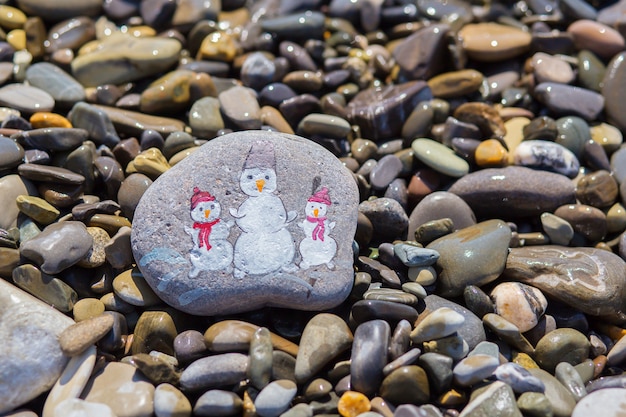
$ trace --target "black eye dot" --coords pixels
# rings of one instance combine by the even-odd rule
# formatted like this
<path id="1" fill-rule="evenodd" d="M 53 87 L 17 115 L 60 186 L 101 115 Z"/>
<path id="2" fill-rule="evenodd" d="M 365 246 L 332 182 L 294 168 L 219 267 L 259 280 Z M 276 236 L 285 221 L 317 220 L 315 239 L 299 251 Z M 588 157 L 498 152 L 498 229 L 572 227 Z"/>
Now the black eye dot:
<path id="1" fill-rule="evenodd" d="M 248 175 L 247 178 L 251 180 L 253 177 L 252 175 Z"/>
<path id="2" fill-rule="evenodd" d="M 211 209 L 214 209 L 215 207 L 212 203 L 210 206 Z"/>
<path id="3" fill-rule="evenodd" d="M 270 178 L 269 175 L 266 175 L 265 178 L 267 180 L 271 179 Z"/>

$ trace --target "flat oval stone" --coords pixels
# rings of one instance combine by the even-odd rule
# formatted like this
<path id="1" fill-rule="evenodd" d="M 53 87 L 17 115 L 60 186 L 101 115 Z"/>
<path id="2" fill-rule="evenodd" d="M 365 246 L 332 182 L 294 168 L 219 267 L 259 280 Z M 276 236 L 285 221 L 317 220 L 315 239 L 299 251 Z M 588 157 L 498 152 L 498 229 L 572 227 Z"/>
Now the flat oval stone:
<path id="1" fill-rule="evenodd" d="M 455 154 L 453 150 L 440 143 L 431 139 L 421 138 L 412 142 L 411 147 L 414 152 L 415 157 L 434 170 L 446 175 L 456 178 L 462 177 L 469 172 L 469 164 L 464 160 Z"/>
<path id="2" fill-rule="evenodd" d="M 617 199 L 618 193 L 618 184 L 614 177 L 606 170 L 601 170 L 586 175 L 579 179 L 576 186 L 576 197 L 584 204 L 599 208 L 605 208 L 613 205 Z"/>
<path id="3" fill-rule="evenodd" d="M 424 369 L 417 365 L 401 366 L 386 376 L 381 385 L 380 390 L 380 395 L 386 400 L 394 404 L 423 404 L 429 401 L 430 393 L 430 389 L 428 377 Z"/>
<path id="4" fill-rule="evenodd" d="M 155 351 L 161 352 L 168 355 L 174 355 L 173 342 L 177 334 L 176 327 L 172 318 L 166 311 L 144 311 L 138 319 L 134 332 L 134 336 L 132 341 L 131 352 L 133 355 Z"/>
<path id="5" fill-rule="evenodd" d="M 391 323 L 395 323 L 401 320 L 407 320 L 414 323 L 417 318 L 417 312 L 414 307 L 402 303 L 377 299 L 365 299 L 357 301 L 353 306 L 351 310 L 353 318 L 357 323 L 361 323 L 375 319 L 381 319 Z M 372 294 L 369 290 L 366 294 Z"/>
<path id="6" fill-rule="evenodd" d="M 443 23 L 435 23 L 419 29 L 402 40 L 393 51 L 393 56 L 404 73 L 406 73 L 410 79 L 428 79 L 442 72 L 445 66 L 445 63 L 448 58 L 444 51 L 444 47 L 447 37 L 450 32 L 450 25 Z"/>
<path id="7" fill-rule="evenodd" d="M 567 32 L 573 36 L 575 45 L 578 50 L 588 50 L 605 59 L 611 58 L 616 54 L 624 50 L 626 46 L 623 36 L 616 30 L 602 23 L 587 19 L 583 19 L 575 21 L 567 28 Z"/>
<path id="8" fill-rule="evenodd" d="M 521 283 L 511 282 L 507 283 L 500 283 L 492 290 L 490 295 L 495 305 L 495 312 L 517 326 L 523 334 L 525 332 L 536 326 L 540 317 L 544 314 L 548 304 L 547 300 L 540 290 Z"/>
<path id="9" fill-rule="evenodd" d="M 378 162 L 371 172 L 369 176 L 372 187 L 383 190 L 387 188 L 392 181 L 399 175 L 402 170 L 403 165 L 401 160 L 396 155 L 384 155 Z"/>
<path id="10" fill-rule="evenodd" d="M 225 320 L 214 324 L 208 328 L 204 335 L 205 340 L 209 349 L 214 352 L 225 352 L 243 350 L 249 350 L 249 346 L 254 333 L 258 330 L 259 326 L 239 320 Z M 280 350 L 294 356 L 298 355 L 298 345 L 278 335 L 271 333 L 270 337 L 273 345 L 274 350 Z"/>
<path id="11" fill-rule="evenodd" d="M 34 181 L 51 182 L 57 182 L 62 184 L 75 185 L 81 185 L 85 182 L 85 177 L 68 169 L 54 166 L 34 164 L 35 163 L 26 163 L 18 166 L 18 173 L 23 177 Z"/>
<path id="12" fill-rule="evenodd" d="M 49 93 L 58 105 L 65 106 L 71 106 L 77 102 L 85 100 L 85 91 L 82 85 L 71 76 L 56 65 L 46 62 L 39 62 L 28 67 L 26 71 L 26 80 L 31 85 Z"/>
<path id="13" fill-rule="evenodd" d="M 236 125 L 243 129 L 258 129 L 261 127 L 260 108 L 257 100 L 250 90 L 245 87 L 236 86 L 229 89 L 219 94 L 218 98 L 220 103 L 223 114 Z"/>
<path id="14" fill-rule="evenodd" d="M 190 364 L 181 374 L 180 383 L 181 388 L 185 390 L 194 391 L 208 390 L 226 385 L 235 384 L 245 379 L 249 360 L 248 356 L 240 353 L 225 353 L 206 357 L 198 360 Z"/>
<path id="15" fill-rule="evenodd" d="M 78 297 L 75 291 L 67 284 L 58 278 L 50 276 L 41 272 L 35 267 L 29 264 L 25 264 L 19 266 L 13 270 L 12 277 L 16 285 L 48 304 L 53 306 L 60 311 L 65 312 L 71 311 Z"/>
<path id="16" fill-rule="evenodd" d="M 470 386 L 486 378 L 490 377 L 499 365 L 499 359 L 493 356 L 484 354 L 474 354 L 463 359 L 454 367 L 453 372 L 455 382 L 462 386 Z"/>
<path id="17" fill-rule="evenodd" d="M 461 295 L 466 285 L 483 285 L 496 279 L 503 271 L 507 261 L 508 247 L 511 237 L 511 230 L 506 223 L 500 220 L 488 220 L 465 228 L 440 238 L 430 243 L 426 248 L 436 250 L 440 255 L 436 265 L 443 270 L 438 276 L 438 292 L 445 296 L 456 296 Z M 472 253 L 471 259 L 467 257 L 466 253 Z"/>
<path id="18" fill-rule="evenodd" d="M 101 403 L 109 406 L 116 416 L 150 416 L 153 411 L 154 387 L 134 366 L 119 362 L 109 362 L 98 372 L 93 375 L 88 382 L 81 396 L 88 402 Z"/>
<path id="19" fill-rule="evenodd" d="M 469 403 L 465 406 L 459 415 L 461 417 L 467 417 L 479 415 L 489 416 L 493 416 L 501 414 L 512 417 L 521 417 L 522 415 L 517 406 L 514 393 L 508 385 L 500 381 L 489 384 L 483 391 L 473 396 Z"/>
<path id="20" fill-rule="evenodd" d="M 191 128 L 194 135 L 201 137 L 211 138 L 216 136 L 217 132 L 225 127 L 223 119 L 220 112 L 220 103 L 218 99 L 214 97 L 204 97 L 194 102 L 189 112 L 189 125 Z"/>
<path id="21" fill-rule="evenodd" d="M 20 248 L 20 253 L 24 256 L 34 261 L 40 265 L 42 271 L 48 274 L 55 274 L 73 265 L 82 259 L 92 247 L 93 241 L 92 237 L 88 232 L 86 227 L 83 223 L 74 221 L 68 221 L 60 223 L 55 223 L 48 226 L 37 236 L 22 244 Z"/>
<path id="22" fill-rule="evenodd" d="M 318 372 L 332 360 L 351 346 L 353 339 L 352 333 L 343 320 L 338 316 L 326 313 L 322 313 L 316 315 L 308 322 L 303 331 L 297 356 L 295 366 L 295 378 L 297 382 L 302 383 L 307 381 Z"/>
<path id="23" fill-rule="evenodd" d="M 572 204 L 559 207 L 554 213 L 556 215 L 570 223 L 575 232 L 594 242 L 602 240 L 606 233 L 607 228 L 606 215 L 600 209 L 582 204 Z"/>
<path id="24" fill-rule="evenodd" d="M 39 88 L 23 84 L 14 83 L 6 85 L 0 88 L 0 105 L 6 106 L 17 110 L 24 114 L 29 115 L 39 111 L 51 111 L 55 105 L 55 100 L 49 93 Z"/>
<path id="25" fill-rule="evenodd" d="M 531 374 L 527 369 L 516 363 L 512 362 L 507 362 L 497 367 L 494 374 L 497 379 L 509 385 L 515 393 L 520 394 L 527 392 L 534 392 L 543 393 L 545 389 L 545 386 L 541 380 Z"/>
<path id="26" fill-rule="evenodd" d="M 350 369 L 350 385 L 353 389 L 366 395 L 370 395 L 377 391 L 383 379 L 383 369 L 387 362 L 387 353 L 390 336 L 390 327 L 388 323 L 382 320 L 372 320 L 359 325 L 356 330 L 352 349 Z"/>
<path id="27" fill-rule="evenodd" d="M 454 194 L 444 191 L 436 191 L 426 196 L 414 209 L 409 218 L 408 238 L 414 238 L 418 241 L 428 243 L 450 232 L 476 224 L 476 219 L 472 210 L 463 199 Z M 444 219 L 449 219 L 442 224 L 434 223 Z"/>
<path id="28" fill-rule="evenodd" d="M 496 23 L 486 22 L 487 23 L 469 24 L 465 25 L 459 32 L 459 36 L 462 40 L 462 44 L 469 57 L 478 61 L 490 62 L 501 61 L 515 57 L 524 53 L 529 49 L 531 42 L 531 35 L 517 28 Z"/>
<path id="29" fill-rule="evenodd" d="M 73 323 L 71 319 L 4 280 L 0 280 L 0 333 L 5 345 L 0 354 L 0 373 L 11 380 L 11 384 L 1 384 L 0 389 L 0 412 L 5 413 L 19 407 L 52 388 L 66 366 L 68 359 L 62 352 L 58 340 L 59 334 Z"/>
<path id="30" fill-rule="evenodd" d="M 433 96 L 439 98 L 451 98 L 471 94 L 478 90 L 482 84 L 484 79 L 483 74 L 473 69 L 467 69 L 444 73 L 428 79 L 428 84 L 431 89 Z"/>
<path id="31" fill-rule="evenodd" d="M 206 315 L 251 310 L 267 305 L 311 310 L 329 308 L 342 302 L 349 294 L 353 279 L 352 258 L 352 237 L 356 228 L 358 193 L 350 173 L 332 154 L 310 141 L 289 135 L 258 131 L 234 133 L 212 140 L 159 177 L 145 193 L 135 211 L 131 239 L 134 255 L 147 282 L 160 297 L 169 304 L 189 313 Z M 217 153 L 230 172 L 228 176 L 212 160 Z M 266 290 L 259 292 L 259 285 L 264 285 Z M 266 250 L 269 244 L 273 249 L 271 254 Z M 246 276 L 255 278 L 251 280 L 241 279 Z M 181 181 L 189 185 L 181 188 Z M 272 193 L 280 189 L 280 196 Z"/>
<path id="32" fill-rule="evenodd" d="M 450 187 L 449 192 L 459 196 L 480 216 L 500 216 L 506 214 L 506 217 L 522 217 L 538 215 L 544 212 L 552 212 L 561 205 L 574 202 L 575 198 L 575 186 L 566 176 L 543 171 L 537 171 L 524 167 L 508 167 L 485 169 L 471 173 L 459 179 Z M 508 195 L 506 199 L 501 198 L 504 194 Z"/>
<path id="33" fill-rule="evenodd" d="M 19 0 L 17 3 L 19 8 L 29 15 L 40 16 L 47 20 L 56 21 L 77 16 L 95 16 L 102 10 L 102 4 L 99 0 L 76 1 L 64 1 L 58 5 L 54 5 L 40 2 L 35 0 Z"/>
<path id="34" fill-rule="evenodd" d="M 532 247 L 512 248 L 507 259 L 507 264 L 502 276 L 526 283 L 538 288 L 544 293 L 577 309 L 587 314 L 594 315 L 603 315 L 624 314 L 624 302 L 626 295 L 626 286 L 623 281 L 622 276 L 625 265 L 625 261 L 613 253 L 602 250 L 586 247 L 570 248 L 555 246 L 534 246 Z"/>
<path id="35" fill-rule="evenodd" d="M 79 56 L 73 60 L 71 66 L 74 77 L 83 85 L 87 87 L 93 87 L 106 84 L 121 84 L 151 75 L 157 74 L 168 68 L 177 61 L 182 45 L 175 39 L 152 37 L 139 38 L 124 34 L 113 34 L 101 42 L 100 47 L 93 51 Z"/>
<path id="36" fill-rule="evenodd" d="M 441 307 L 428 314 L 425 318 L 421 317 L 410 334 L 411 340 L 416 344 L 445 337 L 453 334 L 462 327 L 465 322 L 465 317 L 459 313 L 447 307 Z"/>
<path id="37" fill-rule="evenodd" d="M 545 384 L 545 390 L 544 394 L 550 403 L 554 415 L 559 416 L 570 416 L 576 404 L 576 401 L 569 391 L 554 377 L 549 373 L 541 369 L 535 368 L 528 371 L 534 376 L 540 379 Z"/>
<path id="38" fill-rule="evenodd" d="M 578 159 L 573 153 L 563 146 L 557 143 L 543 140 L 525 140 L 516 148 L 513 154 L 513 158 L 516 165 L 537 169 L 555 172 L 571 178 L 574 178 L 578 173 L 580 166 Z"/>
<path id="39" fill-rule="evenodd" d="M 573 365 L 577 365 L 587 358 L 589 354 L 590 343 L 585 335 L 574 329 L 566 328 L 560 328 L 550 332 L 540 339 L 535 348 L 535 359 L 540 366 L 549 372 L 553 372 L 559 362 L 567 362 Z"/>
<path id="40" fill-rule="evenodd" d="M 59 336 L 59 343 L 64 354 L 71 357 L 76 356 L 82 353 L 99 340 L 113 327 L 114 321 L 112 315 L 102 315 L 81 321 L 65 329 Z"/>
<path id="41" fill-rule="evenodd" d="M 344 119 L 339 117 L 326 114 L 308 114 L 300 123 L 298 128 L 301 133 L 308 136 L 318 135 L 327 137 L 340 139 L 346 137 L 350 131 L 351 128 L 349 123 Z"/>
<path id="42" fill-rule="evenodd" d="M 604 108 L 605 100 L 603 96 L 597 92 L 578 87 L 551 82 L 545 82 L 535 86 L 534 93 L 538 100 L 544 103 L 550 110 L 559 115 L 573 115 L 578 116 L 588 121 L 594 121 Z"/>
<path id="43" fill-rule="evenodd" d="M 77 128 L 47 127 L 45 128 L 35 129 L 27 131 L 22 131 L 12 136 L 15 139 L 22 145 L 30 148 L 34 148 L 47 151 L 69 151 L 76 148 L 89 138 L 89 134 L 86 130 Z"/>

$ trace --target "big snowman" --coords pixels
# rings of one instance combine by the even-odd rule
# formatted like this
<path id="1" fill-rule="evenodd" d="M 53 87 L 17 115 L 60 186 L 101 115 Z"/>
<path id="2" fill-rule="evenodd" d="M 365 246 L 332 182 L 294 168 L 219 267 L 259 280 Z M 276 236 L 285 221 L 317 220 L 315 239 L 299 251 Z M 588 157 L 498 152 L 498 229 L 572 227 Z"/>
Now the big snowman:
<path id="1" fill-rule="evenodd" d="M 289 271 L 297 268 L 293 263 L 295 252 L 295 246 L 292 236 L 286 226 L 298 216 L 295 211 L 287 212 L 281 199 L 274 194 L 277 188 L 277 180 L 275 155 L 273 145 L 266 141 L 258 141 L 253 143 L 244 164 L 239 180 L 241 191 L 248 196 L 237 209 L 231 208 L 230 213 L 236 220 L 236 224 L 242 231 L 235 244 L 234 251 L 234 276 L 240 278 L 246 275 L 262 275 L 281 270 Z"/>

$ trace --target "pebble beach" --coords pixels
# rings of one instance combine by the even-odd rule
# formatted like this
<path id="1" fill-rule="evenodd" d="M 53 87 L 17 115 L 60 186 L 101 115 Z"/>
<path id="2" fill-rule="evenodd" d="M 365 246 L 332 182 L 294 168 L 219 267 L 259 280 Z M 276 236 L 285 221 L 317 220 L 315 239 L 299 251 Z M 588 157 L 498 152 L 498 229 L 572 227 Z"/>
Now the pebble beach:
<path id="1" fill-rule="evenodd" d="M 553 417 L 622 416 L 626 405 L 626 193 L 626 0 L 472 0 L 0 0 L 0 417 Z"/>

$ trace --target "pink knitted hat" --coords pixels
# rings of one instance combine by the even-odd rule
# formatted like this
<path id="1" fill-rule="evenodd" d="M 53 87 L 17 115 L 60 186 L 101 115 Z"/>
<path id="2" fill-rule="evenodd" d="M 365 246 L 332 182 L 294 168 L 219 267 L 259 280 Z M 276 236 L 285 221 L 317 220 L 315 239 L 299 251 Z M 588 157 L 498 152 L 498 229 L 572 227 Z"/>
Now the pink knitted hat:
<path id="1" fill-rule="evenodd" d="M 310 197 L 309 197 L 307 201 L 311 202 L 315 202 L 322 203 L 327 205 L 331 205 L 332 204 L 328 195 L 328 189 L 324 186 L 322 189 L 314 194 Z"/>
<path id="2" fill-rule="evenodd" d="M 194 193 L 191 198 L 191 208 L 193 209 L 201 202 L 206 202 L 215 201 L 215 197 L 210 194 L 209 192 L 205 191 L 201 191 L 198 187 L 194 187 Z"/>

